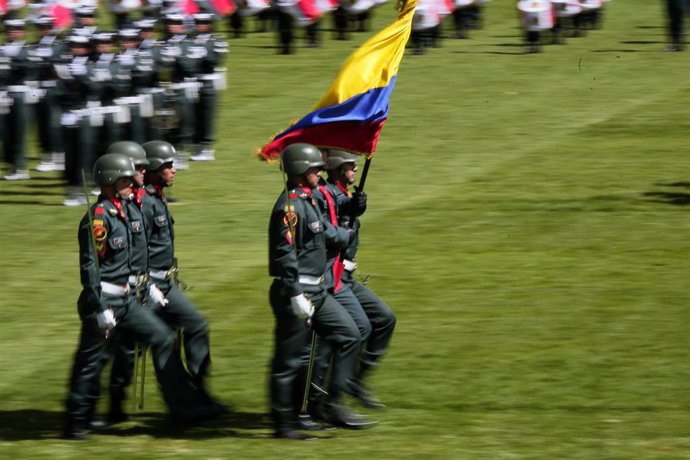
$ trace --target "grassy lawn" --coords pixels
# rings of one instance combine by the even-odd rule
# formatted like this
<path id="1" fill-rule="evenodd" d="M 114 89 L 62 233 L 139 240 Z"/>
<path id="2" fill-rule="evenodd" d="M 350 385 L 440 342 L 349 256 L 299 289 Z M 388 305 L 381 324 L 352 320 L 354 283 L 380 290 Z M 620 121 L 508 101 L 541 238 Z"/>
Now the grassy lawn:
<path id="1" fill-rule="evenodd" d="M 223 95 L 218 121 L 217 160 L 180 173 L 173 189 L 177 252 L 190 296 L 210 320 L 213 360 L 212 390 L 235 409 L 227 417 L 183 432 L 168 422 L 149 367 L 145 409 L 134 421 L 83 443 L 60 441 L 63 401 L 79 326 L 75 305 L 79 287 L 76 231 L 84 209 L 61 207 L 64 191 L 57 174 L 34 173 L 34 181 L 0 184 L 0 458 L 83 458 L 301 458 L 580 459 L 690 459 L 690 359 L 688 257 L 690 250 L 690 159 L 688 155 L 689 53 L 664 53 L 665 21 L 661 2 L 622 0 L 607 3 L 603 29 L 525 56 L 513 2 L 497 0 L 487 4 L 485 27 L 466 40 L 447 40 L 424 55 L 404 57 L 390 111 L 367 182 L 369 208 L 364 217 L 359 265 L 362 275 L 371 274 L 369 285 L 398 313 L 398 327 L 390 351 L 372 384 L 390 408 L 382 412 L 365 412 L 381 423 L 370 431 L 330 431 L 327 439 L 309 444 L 272 440 L 268 415 L 267 386 L 273 322 L 267 297 L 267 227 L 270 210 L 282 186 L 278 168 L 259 162 L 252 152 L 312 107 L 327 88 L 344 58 L 370 34 L 355 34 L 353 41 L 336 41 L 326 34 L 321 49 L 300 48 L 295 56 L 277 56 L 274 35 L 252 33 L 230 42 L 228 91 Z M 390 2 L 375 12 L 375 27 L 382 27 L 394 18 Z M 31 155 L 35 163 L 39 158 L 33 141 Z"/>

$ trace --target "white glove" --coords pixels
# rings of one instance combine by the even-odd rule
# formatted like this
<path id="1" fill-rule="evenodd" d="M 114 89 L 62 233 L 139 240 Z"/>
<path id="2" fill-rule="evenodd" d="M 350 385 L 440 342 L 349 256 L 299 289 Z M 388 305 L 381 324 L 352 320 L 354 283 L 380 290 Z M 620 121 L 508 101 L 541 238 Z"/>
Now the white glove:
<path id="1" fill-rule="evenodd" d="M 152 301 L 156 304 L 163 307 L 170 302 L 164 295 L 160 289 L 152 282 L 149 286 L 149 296 Z"/>
<path id="2" fill-rule="evenodd" d="M 295 297 L 291 297 L 290 301 L 293 312 L 298 318 L 305 319 L 311 318 L 314 312 L 314 307 L 310 300 L 306 298 L 305 294 L 301 294 Z"/>
<path id="3" fill-rule="evenodd" d="M 116 325 L 116 321 L 112 309 L 107 309 L 97 314 L 96 317 L 98 324 L 99 328 L 107 330 L 113 329 Z"/>

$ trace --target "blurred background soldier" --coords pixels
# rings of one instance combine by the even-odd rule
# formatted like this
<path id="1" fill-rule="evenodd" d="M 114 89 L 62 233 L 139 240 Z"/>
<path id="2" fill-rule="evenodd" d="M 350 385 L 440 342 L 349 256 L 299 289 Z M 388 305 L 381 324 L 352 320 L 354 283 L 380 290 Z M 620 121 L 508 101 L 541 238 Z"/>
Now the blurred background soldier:
<path id="1" fill-rule="evenodd" d="M 135 93 L 146 98 L 145 104 L 151 104 L 153 112 L 152 117 L 142 117 L 143 137 L 145 141 L 164 138 L 160 128 L 165 117 L 155 113 L 163 108 L 165 90 L 159 86 L 159 70 L 163 64 L 163 58 L 161 52 L 164 44 L 156 39 L 155 20 L 147 19 L 136 21 L 135 25 L 139 30 L 139 36 L 140 40 L 137 55 L 137 59 L 132 76 L 132 84 Z"/>
<path id="2" fill-rule="evenodd" d="M 7 94 L 11 102 L 8 113 L 5 118 L 4 149 L 5 161 L 10 168 L 4 180 L 29 180 L 28 161 L 26 154 L 26 133 L 29 105 L 34 102 L 37 58 L 30 55 L 25 39 L 25 20 L 11 19 L 4 22 L 7 35 L 7 40 L 0 51 L 3 57 L 9 60 L 10 69 L 7 82 Z"/>
<path id="3" fill-rule="evenodd" d="M 115 25 L 118 31 L 129 25 L 130 21 L 130 14 L 135 12 L 141 8 L 141 0 L 109 0 L 109 9 L 115 19 Z"/>
<path id="4" fill-rule="evenodd" d="M 142 13 L 143 19 L 158 20 L 160 16 L 160 12 L 163 5 L 163 0 L 143 0 L 141 9 Z"/>
<path id="5" fill-rule="evenodd" d="M 87 105 L 94 90 L 90 67 L 88 62 L 90 51 L 90 39 L 86 36 L 72 35 L 67 39 L 68 51 L 60 56 L 60 63 L 55 66 L 59 78 L 58 91 L 62 111 L 61 122 L 65 152 L 65 177 L 67 184 L 67 197 L 63 204 L 67 206 L 78 206 L 86 203 L 86 198 L 83 193 L 81 171 L 91 172 L 95 160 L 94 137 Z"/>
<path id="6" fill-rule="evenodd" d="M 194 133 L 193 109 L 192 103 L 199 98 L 198 85 L 193 70 L 194 61 L 201 60 L 204 48 L 200 47 L 190 48 L 192 44 L 184 31 L 184 15 L 177 13 L 170 13 L 165 16 L 166 39 L 162 53 L 163 59 L 169 73 L 169 81 L 174 92 L 178 119 L 177 130 L 174 143 L 178 146 L 175 169 L 183 170 L 189 167 L 187 161 L 190 146 Z"/>
<path id="7" fill-rule="evenodd" d="M 91 69 L 92 90 L 88 104 L 91 110 L 90 114 L 93 125 L 95 140 L 94 146 L 97 152 L 105 152 L 110 145 L 117 141 L 121 140 L 125 122 L 129 121 L 128 107 L 123 108 L 115 104 L 115 99 L 127 92 L 130 78 L 126 66 L 117 61 L 114 42 L 115 32 L 107 31 L 98 31 L 91 36 L 95 49 L 91 56 Z"/>
<path id="8" fill-rule="evenodd" d="M 200 86 L 198 100 L 194 102 L 194 126 L 193 149 L 195 153 L 189 158 L 194 161 L 211 161 L 215 159 L 213 145 L 215 140 L 214 129 L 218 95 L 217 91 L 224 89 L 225 74 L 223 70 L 218 67 L 228 51 L 227 43 L 211 33 L 213 25 L 213 15 L 208 13 L 197 13 L 194 17 L 196 28 L 196 34 L 192 41 L 191 54 L 202 56 L 190 62 Z M 198 48 L 198 52 L 193 51 Z"/>
<path id="9" fill-rule="evenodd" d="M 26 6 L 27 2 L 24 0 L 7 0 L 6 3 L 7 8 L 7 12 L 5 15 L 6 20 L 14 19 L 18 19 L 20 17 L 22 9 Z"/>
<path id="10" fill-rule="evenodd" d="M 535 53 L 540 51 L 540 41 L 542 32 L 551 30 L 554 26 L 554 16 L 552 6 L 550 0 L 519 0 L 517 4 L 517 8 L 519 12 L 522 25 L 525 32 L 525 38 L 526 42 L 525 49 L 526 53 Z"/>
<path id="11" fill-rule="evenodd" d="M 412 25 L 412 30 L 410 40 L 414 49 L 414 53 L 419 55 L 425 53 L 426 48 L 433 46 L 435 38 L 438 34 L 438 29 L 441 19 L 436 0 L 420 0 L 414 14 Z"/>
<path id="12" fill-rule="evenodd" d="M 96 32 L 97 26 L 96 8 L 89 6 L 80 6 L 74 10 L 74 23 L 72 29 L 73 34 L 85 36 L 89 37 Z"/>
<path id="13" fill-rule="evenodd" d="M 37 64 L 39 92 L 39 96 L 35 111 L 41 155 L 41 162 L 35 169 L 40 172 L 53 171 L 64 171 L 64 151 L 60 129 L 61 109 L 58 98 L 58 78 L 54 65 L 59 59 L 64 50 L 64 45 L 58 37 L 53 25 L 54 18 L 50 16 L 41 16 L 33 20 L 38 32 L 38 41 L 31 47 L 31 53 L 39 60 Z"/>

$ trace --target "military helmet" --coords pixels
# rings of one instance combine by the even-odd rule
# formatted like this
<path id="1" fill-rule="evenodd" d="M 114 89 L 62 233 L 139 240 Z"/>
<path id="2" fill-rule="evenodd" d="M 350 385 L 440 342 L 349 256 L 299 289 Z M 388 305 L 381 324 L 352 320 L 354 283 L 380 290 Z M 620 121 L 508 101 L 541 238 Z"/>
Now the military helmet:
<path id="1" fill-rule="evenodd" d="M 147 166 L 149 163 L 145 150 L 137 143 L 132 141 L 119 141 L 110 145 L 106 153 L 117 153 L 125 155 L 131 158 L 135 166 Z"/>
<path id="2" fill-rule="evenodd" d="M 108 185 L 113 185 L 117 179 L 124 177 L 134 177 L 136 173 L 135 167 L 131 158 L 125 155 L 118 153 L 107 153 L 96 160 L 93 171 L 93 176 L 96 183 L 101 186 Z"/>
<path id="3" fill-rule="evenodd" d="M 314 145 L 303 143 L 294 143 L 285 148 L 281 154 L 281 167 L 285 173 L 293 175 L 300 175 L 305 173 L 308 169 L 316 167 L 321 168 L 325 165 L 321 153 Z"/>
<path id="4" fill-rule="evenodd" d="M 176 150 L 172 145 L 164 141 L 155 140 L 147 142 L 142 145 L 149 163 L 146 167 L 147 171 L 156 171 L 163 165 L 174 161 Z"/>
<path id="5" fill-rule="evenodd" d="M 330 149 L 326 152 L 325 170 L 335 170 L 339 168 L 346 163 L 357 163 L 359 159 L 358 156 L 346 151 L 334 149 Z"/>

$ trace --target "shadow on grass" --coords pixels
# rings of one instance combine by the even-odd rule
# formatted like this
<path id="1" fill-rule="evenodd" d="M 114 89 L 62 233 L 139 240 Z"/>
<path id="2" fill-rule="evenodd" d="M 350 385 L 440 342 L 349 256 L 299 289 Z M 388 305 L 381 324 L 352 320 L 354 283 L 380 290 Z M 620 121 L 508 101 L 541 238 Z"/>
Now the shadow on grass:
<path id="1" fill-rule="evenodd" d="M 651 199 L 648 201 L 658 202 L 668 204 L 684 206 L 690 205 L 690 193 L 672 192 L 646 192 L 642 195 Z"/>
<path id="2" fill-rule="evenodd" d="M 178 423 L 163 413 L 140 413 L 135 416 L 135 420 L 91 433 L 95 435 L 114 436 L 129 436 L 144 435 L 161 438 L 209 439 L 224 437 L 253 438 L 265 438 L 269 436 L 271 425 L 268 415 L 259 413 L 231 412 L 213 420 L 198 423 L 193 425 Z M 65 417 L 64 413 L 34 409 L 21 409 L 23 410 L 0 411 L 0 441 L 12 441 L 54 439 L 61 437 Z"/>

